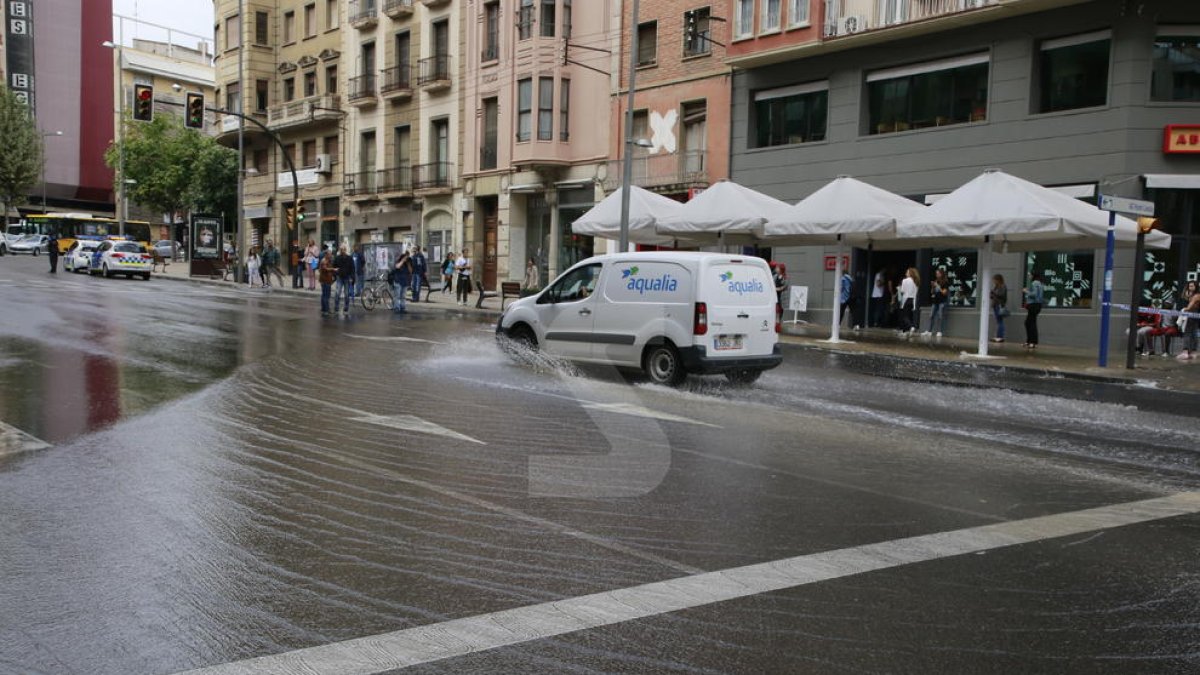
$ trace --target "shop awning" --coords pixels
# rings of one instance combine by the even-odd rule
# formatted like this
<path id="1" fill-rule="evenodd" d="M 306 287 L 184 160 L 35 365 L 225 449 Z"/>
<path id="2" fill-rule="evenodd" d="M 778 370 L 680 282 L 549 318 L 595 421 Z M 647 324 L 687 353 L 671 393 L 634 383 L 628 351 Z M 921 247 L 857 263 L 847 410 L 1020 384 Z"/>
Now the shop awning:
<path id="1" fill-rule="evenodd" d="M 1144 174 L 1147 188 L 1188 189 L 1200 189 L 1200 174 Z"/>

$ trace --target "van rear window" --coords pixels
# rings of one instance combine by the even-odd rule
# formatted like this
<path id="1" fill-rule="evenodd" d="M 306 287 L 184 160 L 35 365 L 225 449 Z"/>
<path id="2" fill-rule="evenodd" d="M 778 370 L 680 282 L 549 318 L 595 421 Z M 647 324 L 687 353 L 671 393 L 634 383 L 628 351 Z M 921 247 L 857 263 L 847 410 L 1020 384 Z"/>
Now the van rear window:
<path id="1" fill-rule="evenodd" d="M 759 306 L 765 304 L 773 304 L 777 299 L 769 274 L 758 265 L 734 264 L 720 264 L 709 267 L 705 274 L 706 296 L 711 303 L 728 306 Z"/>

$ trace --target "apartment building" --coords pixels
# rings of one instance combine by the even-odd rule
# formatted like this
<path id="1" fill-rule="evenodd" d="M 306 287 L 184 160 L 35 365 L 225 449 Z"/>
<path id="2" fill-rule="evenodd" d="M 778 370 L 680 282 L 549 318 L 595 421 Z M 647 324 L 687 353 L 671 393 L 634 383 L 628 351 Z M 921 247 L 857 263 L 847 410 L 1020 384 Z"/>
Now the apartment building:
<path id="1" fill-rule="evenodd" d="M 728 177 L 731 69 L 724 61 L 730 38 L 726 3 L 704 3 L 693 0 L 663 0 L 640 3 L 638 18 L 634 109 L 631 139 L 634 184 L 685 202 L 697 190 Z M 613 66 L 621 82 L 610 103 L 614 132 L 609 145 L 610 159 L 603 184 L 606 191 L 616 190 L 622 182 L 629 69 L 632 44 L 632 2 L 620 3 L 621 60 Z"/>
<path id="2" fill-rule="evenodd" d="M 731 178 L 784 200 L 797 201 L 840 174 L 848 174 L 919 201 L 931 202 L 992 166 L 1093 202 L 1100 193 L 1155 201 L 1166 231 L 1175 237 L 1170 251 L 1147 253 L 1146 302 L 1172 302 L 1181 284 L 1200 275 L 1200 133 L 1200 12 L 1200 4 L 1155 0 L 1133 3 L 1114 0 L 731 0 L 733 37 L 727 61 L 733 66 Z M 1104 251 L 1074 250 L 999 254 L 992 265 L 1017 290 L 1034 270 L 1046 277 L 1050 295 L 1041 319 L 1043 342 L 1093 346 L 1098 337 Z M 952 276 L 950 334 L 975 335 L 976 251 L 923 249 L 884 253 L 855 250 L 851 263 L 862 290 L 877 270 L 915 265 L 926 279 L 936 267 Z M 809 287 L 810 307 L 829 307 L 833 291 L 824 264 L 834 251 L 811 247 L 775 251 L 792 273 L 791 283 Z M 1118 250 L 1113 295 L 1124 303 L 1131 295 L 1133 253 Z M 809 313 L 820 322 L 828 319 L 819 309 Z M 1114 323 L 1113 345 L 1124 336 Z"/>
<path id="3" fill-rule="evenodd" d="M 342 54 L 345 5 L 339 0 L 240 0 L 244 14 L 239 14 L 239 0 L 217 0 L 214 4 L 216 56 L 216 105 L 252 118 L 243 125 L 239 117 L 227 115 L 220 120 L 217 141 L 234 149 L 242 145 L 244 212 L 242 251 L 248 245 L 261 245 L 267 237 L 284 246 L 291 241 L 314 241 L 334 246 L 342 235 L 343 212 L 342 185 L 343 156 L 342 140 L 346 114 L 341 95 L 348 67 Z M 287 212 L 297 202 L 306 214 L 302 221 L 289 227 Z M 280 138 L 279 145 L 259 125 L 264 126 Z M 226 223 L 227 231 L 235 231 L 236 224 Z"/>

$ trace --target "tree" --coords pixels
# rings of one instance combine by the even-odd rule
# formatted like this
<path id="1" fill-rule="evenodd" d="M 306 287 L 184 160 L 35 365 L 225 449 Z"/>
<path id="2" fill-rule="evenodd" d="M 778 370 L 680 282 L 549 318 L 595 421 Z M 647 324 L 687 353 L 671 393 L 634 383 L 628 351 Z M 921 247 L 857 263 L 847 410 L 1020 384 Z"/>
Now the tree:
<path id="1" fill-rule="evenodd" d="M 0 86 L 0 139 L 4 139 L 0 146 L 0 212 L 6 216 L 9 208 L 21 204 L 31 188 L 41 180 L 44 164 L 44 142 L 27 105 L 6 87 Z"/>

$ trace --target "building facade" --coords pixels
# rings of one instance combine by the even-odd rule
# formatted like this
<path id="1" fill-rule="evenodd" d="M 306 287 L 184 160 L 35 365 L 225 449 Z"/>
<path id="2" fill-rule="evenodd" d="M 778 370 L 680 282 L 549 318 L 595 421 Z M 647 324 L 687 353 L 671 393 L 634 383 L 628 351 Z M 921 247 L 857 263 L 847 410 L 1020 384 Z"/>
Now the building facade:
<path id="1" fill-rule="evenodd" d="M 732 177 L 741 183 L 793 203 L 843 173 L 929 204 L 992 166 L 1094 203 L 1100 193 L 1155 201 L 1165 230 L 1175 237 L 1171 251 L 1147 253 L 1146 302 L 1173 303 L 1179 285 L 1200 275 L 1200 157 L 1192 149 L 1195 132 L 1169 134 L 1170 125 L 1200 123 L 1200 4 L 1150 0 L 1134 4 L 1111 0 L 930 0 L 799 2 L 731 1 L 735 38 L 728 55 L 735 69 L 731 129 Z M 997 255 L 993 267 L 1008 280 L 1010 308 L 1020 306 L 1016 293 L 1035 270 L 1046 278 L 1050 296 L 1041 321 L 1044 341 L 1081 345 L 1096 344 L 1103 282 L 1104 251 L 1074 250 Z M 952 276 L 950 334 L 973 335 L 977 324 L 975 250 L 919 250 L 883 253 L 856 250 L 851 263 L 863 295 L 878 269 L 897 275 L 907 266 L 917 266 L 926 280 L 934 269 L 945 269 Z M 776 250 L 793 275 L 790 283 L 810 288 L 810 307 L 829 307 L 833 291 L 824 264 L 833 251 L 815 248 Z M 1132 252 L 1118 251 L 1114 284 L 1115 302 L 1129 302 L 1132 284 Z M 792 10 L 809 13 L 804 23 L 788 19 Z M 1122 327 L 1113 322 L 1113 344 L 1123 339 Z M 809 313 L 822 322 L 828 319 L 819 309 Z"/>

